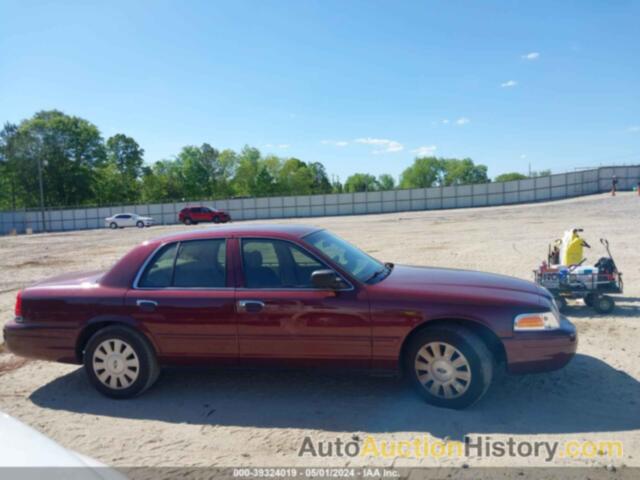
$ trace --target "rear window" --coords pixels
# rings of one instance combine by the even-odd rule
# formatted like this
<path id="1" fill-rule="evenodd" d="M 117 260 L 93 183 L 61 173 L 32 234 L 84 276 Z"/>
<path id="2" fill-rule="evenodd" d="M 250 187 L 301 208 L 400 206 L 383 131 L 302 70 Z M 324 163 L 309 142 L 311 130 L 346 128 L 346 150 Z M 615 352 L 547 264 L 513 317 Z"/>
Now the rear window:
<path id="1" fill-rule="evenodd" d="M 208 239 L 204 240 L 196 240 L 171 244 L 159 251 L 145 269 L 138 283 L 138 287 L 145 288 L 222 288 L 226 286 L 226 243 L 224 239 Z"/>
<path id="2" fill-rule="evenodd" d="M 172 281 L 173 267 L 177 245 L 174 243 L 166 246 L 156 254 L 154 258 L 146 268 L 137 285 L 144 288 L 164 288 L 170 286 Z"/>

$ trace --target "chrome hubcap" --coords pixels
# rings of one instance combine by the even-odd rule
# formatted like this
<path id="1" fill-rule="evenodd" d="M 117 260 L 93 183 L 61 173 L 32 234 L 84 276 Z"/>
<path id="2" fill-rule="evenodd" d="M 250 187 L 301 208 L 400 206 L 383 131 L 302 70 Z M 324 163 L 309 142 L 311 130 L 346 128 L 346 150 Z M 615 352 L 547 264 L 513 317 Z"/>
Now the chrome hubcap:
<path id="1" fill-rule="evenodd" d="M 444 342 L 432 342 L 423 346 L 418 352 L 415 359 L 415 371 L 418 379 L 425 389 L 435 396 L 448 399 L 457 398 L 466 392 L 471 382 L 471 370 L 467 359 L 458 349 Z"/>
<path id="2" fill-rule="evenodd" d="M 119 339 L 110 339 L 102 342 L 95 350 L 92 361 L 94 371 L 101 383 L 110 388 L 115 389 L 123 389 L 128 387 L 135 382 L 138 377 L 140 366 L 138 357 L 132 347 L 127 343 Z"/>

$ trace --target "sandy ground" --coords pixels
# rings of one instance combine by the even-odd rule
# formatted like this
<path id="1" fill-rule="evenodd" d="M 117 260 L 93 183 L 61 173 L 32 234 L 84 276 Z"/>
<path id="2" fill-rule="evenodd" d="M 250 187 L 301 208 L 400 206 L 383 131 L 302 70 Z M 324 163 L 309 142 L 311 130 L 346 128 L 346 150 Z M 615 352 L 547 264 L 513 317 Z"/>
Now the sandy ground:
<path id="1" fill-rule="evenodd" d="M 573 225 L 582 227 L 594 250 L 587 252 L 594 261 L 603 253 L 597 238 L 607 237 L 620 269 L 625 272 L 626 288 L 611 316 L 603 317 L 582 306 L 573 306 L 568 314 L 579 328 L 579 354 L 564 370 L 548 374 L 499 378 L 482 401 L 469 410 L 457 412 L 428 407 L 396 378 L 280 372 L 167 371 L 146 395 L 126 402 L 103 398 L 90 387 L 79 367 L 32 361 L 20 365 L 9 353 L 0 354 L 0 407 L 66 446 L 115 466 L 158 465 L 183 466 L 401 465 L 525 465 L 640 466 L 640 264 L 638 216 L 640 197 L 623 193 L 616 197 L 596 196 L 558 202 L 521 206 L 290 220 L 329 228 L 382 260 L 400 263 L 480 269 L 531 279 L 531 271 L 545 256 L 548 242 Z M 356 434 L 362 438 L 371 433 L 378 440 L 410 440 L 428 435 L 437 439 L 462 439 L 465 434 L 489 436 L 494 440 L 623 440 L 624 457 L 611 459 L 604 455 L 586 459 L 557 458 L 547 464 L 542 457 L 494 458 L 350 458 L 346 457 L 314 458 L 297 456 L 304 438 L 347 441 Z M 67 271 L 106 268 L 141 240 L 186 228 L 175 226 L 113 231 L 105 230 L 0 238 L 0 319 L 11 317 L 16 290 L 38 279 Z"/>

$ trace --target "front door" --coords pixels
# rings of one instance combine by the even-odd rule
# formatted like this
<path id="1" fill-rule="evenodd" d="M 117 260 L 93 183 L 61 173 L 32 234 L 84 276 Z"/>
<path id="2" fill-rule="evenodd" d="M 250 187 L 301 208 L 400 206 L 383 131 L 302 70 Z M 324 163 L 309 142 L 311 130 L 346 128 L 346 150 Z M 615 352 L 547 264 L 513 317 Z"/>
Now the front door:
<path id="1" fill-rule="evenodd" d="M 263 238 L 243 238 L 240 242 L 240 252 L 243 276 L 242 285 L 237 291 L 239 353 L 241 362 L 257 364 L 275 363 L 291 365 L 321 366 L 326 365 L 366 368 L 370 366 L 371 356 L 371 326 L 368 301 L 364 292 L 350 287 L 342 291 L 315 288 L 311 283 L 311 272 L 328 267 L 300 246 L 288 241 Z"/>
<path id="2" fill-rule="evenodd" d="M 119 227 L 130 227 L 134 225 L 133 220 L 133 218 L 131 214 L 121 214 L 116 217 L 117 221 Z"/>
<path id="3" fill-rule="evenodd" d="M 227 252 L 225 239 L 206 239 L 178 242 L 166 245 L 157 252 L 126 297 L 127 308 L 131 315 L 147 329 L 156 342 L 160 359 L 172 363 L 188 363 L 205 361 L 235 363 L 238 351 L 236 328 L 235 293 L 231 279 L 227 278 Z"/>

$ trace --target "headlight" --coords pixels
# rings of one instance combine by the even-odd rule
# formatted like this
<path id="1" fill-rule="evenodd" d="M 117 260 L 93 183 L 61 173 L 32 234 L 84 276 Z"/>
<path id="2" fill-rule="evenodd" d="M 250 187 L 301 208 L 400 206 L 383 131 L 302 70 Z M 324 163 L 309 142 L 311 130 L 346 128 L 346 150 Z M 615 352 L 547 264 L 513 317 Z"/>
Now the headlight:
<path id="1" fill-rule="evenodd" d="M 514 331 L 542 331 L 559 329 L 560 327 L 559 317 L 555 312 L 547 311 L 548 312 L 520 314 L 514 318 Z"/>

